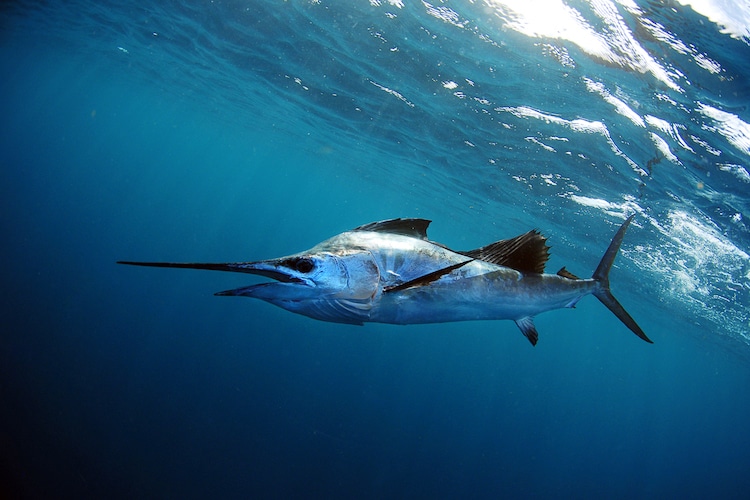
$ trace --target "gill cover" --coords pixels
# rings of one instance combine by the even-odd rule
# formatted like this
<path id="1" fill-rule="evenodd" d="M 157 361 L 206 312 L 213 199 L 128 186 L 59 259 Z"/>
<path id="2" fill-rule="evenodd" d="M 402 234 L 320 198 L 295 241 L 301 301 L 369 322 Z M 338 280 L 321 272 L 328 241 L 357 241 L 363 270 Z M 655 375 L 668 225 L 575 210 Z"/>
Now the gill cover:
<path id="1" fill-rule="evenodd" d="M 242 271 L 274 278 L 276 282 L 254 285 L 217 293 L 222 296 L 243 296 L 261 299 L 290 311 L 320 320 L 354 324 L 361 324 L 368 319 L 372 301 L 377 292 L 380 276 L 378 268 L 370 252 L 362 250 L 357 250 L 342 252 L 317 252 L 313 250 L 282 258 L 248 263 Z"/>

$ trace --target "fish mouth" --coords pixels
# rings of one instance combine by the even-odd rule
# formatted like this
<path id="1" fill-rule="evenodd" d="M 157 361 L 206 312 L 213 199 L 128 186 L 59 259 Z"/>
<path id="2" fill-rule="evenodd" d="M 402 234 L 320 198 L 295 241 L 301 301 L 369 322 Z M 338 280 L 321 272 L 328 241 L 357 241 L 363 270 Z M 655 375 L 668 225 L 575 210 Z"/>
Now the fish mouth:
<path id="1" fill-rule="evenodd" d="M 213 295 L 218 296 L 242 296 L 266 299 L 277 297 L 281 295 L 297 295 L 300 289 L 308 289 L 308 283 L 304 280 L 287 271 L 278 268 L 276 263 L 265 261 L 238 264 L 233 271 L 256 275 L 275 280 L 276 281 L 263 283 L 217 292 Z"/>
<path id="2" fill-rule="evenodd" d="M 242 270 L 238 270 L 237 272 L 242 272 L 261 276 L 273 279 L 281 283 L 305 283 L 305 281 L 300 278 L 288 273 L 275 269 L 260 267 L 254 268 L 246 268 Z M 250 264 L 263 264 L 261 263 L 247 263 Z"/>
<path id="3" fill-rule="evenodd" d="M 297 294 L 289 292 L 296 292 L 298 288 L 307 289 L 308 287 L 304 286 L 300 287 L 301 279 L 295 282 L 291 281 L 285 282 L 273 282 L 263 283 L 222 291 L 214 293 L 214 296 L 240 296 L 257 298 L 270 300 L 275 298 L 288 297 L 292 300 L 290 297 Z"/>

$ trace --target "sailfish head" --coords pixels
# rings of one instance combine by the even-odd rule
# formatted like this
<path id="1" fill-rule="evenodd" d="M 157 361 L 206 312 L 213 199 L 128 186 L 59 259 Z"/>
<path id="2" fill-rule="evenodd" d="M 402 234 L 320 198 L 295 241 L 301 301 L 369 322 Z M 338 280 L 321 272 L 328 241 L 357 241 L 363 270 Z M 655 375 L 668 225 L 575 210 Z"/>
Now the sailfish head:
<path id="1" fill-rule="evenodd" d="M 247 286 L 215 293 L 219 296 L 242 296 L 260 299 L 290 311 L 320 320 L 344 323 L 361 324 L 366 320 L 379 287 L 380 273 L 372 255 L 364 249 L 350 249 L 342 248 L 324 249 L 319 246 L 310 250 L 285 257 L 258 261 L 229 263 L 187 263 L 119 261 L 120 264 L 154 267 L 181 268 L 227 271 L 251 274 L 270 278 L 276 281 Z"/>

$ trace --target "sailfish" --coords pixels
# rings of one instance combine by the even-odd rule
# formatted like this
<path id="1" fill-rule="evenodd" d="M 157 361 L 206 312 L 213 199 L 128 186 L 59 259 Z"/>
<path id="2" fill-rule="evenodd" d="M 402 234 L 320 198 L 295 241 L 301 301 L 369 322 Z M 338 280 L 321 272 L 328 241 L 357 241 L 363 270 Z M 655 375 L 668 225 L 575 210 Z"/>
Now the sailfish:
<path id="1" fill-rule="evenodd" d="M 554 275 L 544 273 L 550 250 L 545 237 L 535 230 L 468 251 L 457 251 L 427 239 L 427 229 L 431 221 L 418 218 L 398 218 L 369 223 L 334 236 L 305 251 L 284 257 L 258 261 L 227 263 L 187 263 L 119 261 L 120 264 L 155 267 L 215 270 L 245 273 L 271 278 L 275 281 L 219 292 L 217 296 L 242 296 L 260 299 L 292 312 L 323 321 L 360 325 L 369 322 L 400 324 L 438 323 L 477 320 L 513 320 L 532 345 L 537 345 L 538 335 L 534 322 L 535 315 L 551 310 L 574 307 L 584 296 L 592 295 L 608 308 L 629 330 L 646 342 L 653 343 L 610 291 L 609 274 L 633 215 L 630 215 L 617 231 L 591 278 L 580 279 L 564 267 Z"/>

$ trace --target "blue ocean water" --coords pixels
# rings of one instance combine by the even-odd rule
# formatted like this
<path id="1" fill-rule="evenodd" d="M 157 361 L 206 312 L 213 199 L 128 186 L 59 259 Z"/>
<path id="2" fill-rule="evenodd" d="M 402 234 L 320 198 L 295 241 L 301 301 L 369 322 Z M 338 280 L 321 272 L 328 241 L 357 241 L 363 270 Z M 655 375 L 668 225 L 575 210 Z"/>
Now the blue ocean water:
<path id="1" fill-rule="evenodd" d="M 13 1 L 0 7 L 0 178 L 4 267 L 0 346 L 0 487 L 10 498 L 289 498 L 589 498 L 745 498 L 750 490 L 750 397 L 750 232 L 748 227 L 750 174 L 750 5 L 745 1 L 668 2 L 619 0 L 559 1 L 205 1 L 140 3 L 70 1 L 58 2 Z M 431 218 L 430 238 L 454 248 L 470 249 L 538 227 L 552 245 L 551 273 L 564 266 L 580 276 L 590 275 L 619 224 L 629 213 L 637 214 L 611 276 L 613 291 L 655 343 L 641 342 L 592 297 L 572 309 L 537 316 L 540 341 L 533 349 L 511 321 L 405 326 L 368 324 L 363 327 L 317 322 L 250 299 L 213 297 L 214 292 L 258 282 L 254 277 L 221 273 L 122 267 L 116 260 L 224 262 L 270 258 L 297 252 L 357 225 L 393 217 Z"/>

